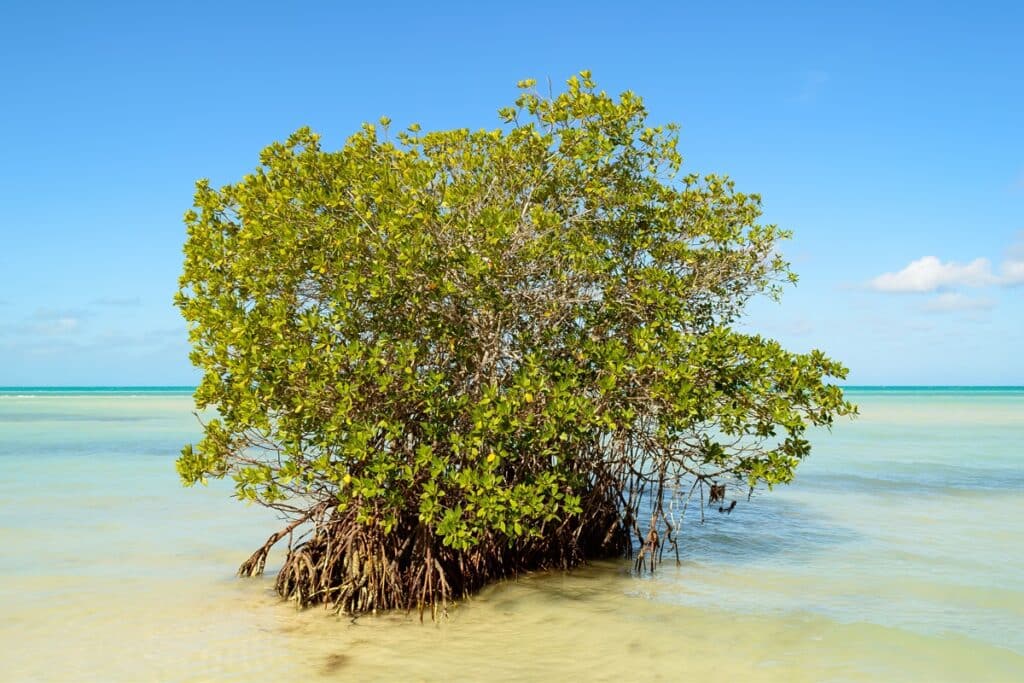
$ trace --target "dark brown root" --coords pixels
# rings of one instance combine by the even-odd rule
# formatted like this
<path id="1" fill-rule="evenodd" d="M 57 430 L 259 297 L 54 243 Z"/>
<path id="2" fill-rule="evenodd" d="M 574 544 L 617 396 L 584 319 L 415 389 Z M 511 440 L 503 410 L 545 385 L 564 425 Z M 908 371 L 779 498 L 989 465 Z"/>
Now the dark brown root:
<path id="1" fill-rule="evenodd" d="M 273 546 L 285 536 L 292 533 L 295 529 L 315 516 L 321 514 L 326 507 L 319 504 L 280 531 L 270 536 L 265 544 L 255 552 L 240 566 L 238 571 L 239 575 L 252 577 L 262 575 L 268 555 Z"/>
<path id="2" fill-rule="evenodd" d="M 497 535 L 482 539 L 470 549 L 458 551 L 443 544 L 440 536 L 414 519 L 386 534 L 380 527 L 358 521 L 354 512 L 334 510 L 319 517 L 309 515 L 272 536 L 239 570 L 245 576 L 262 572 L 270 546 L 307 519 L 313 518 L 314 527 L 305 540 L 290 548 L 275 582 L 278 593 L 302 607 L 323 604 L 353 615 L 396 609 L 418 609 L 421 616 L 429 608 L 434 618 L 453 601 L 463 599 L 490 582 L 537 569 L 571 569 L 590 559 L 621 555 L 627 552 L 628 534 L 620 522 L 618 513 L 610 499 L 597 506 L 584 507 L 588 517 L 572 517 L 544 528 L 538 537 L 513 539 Z"/>

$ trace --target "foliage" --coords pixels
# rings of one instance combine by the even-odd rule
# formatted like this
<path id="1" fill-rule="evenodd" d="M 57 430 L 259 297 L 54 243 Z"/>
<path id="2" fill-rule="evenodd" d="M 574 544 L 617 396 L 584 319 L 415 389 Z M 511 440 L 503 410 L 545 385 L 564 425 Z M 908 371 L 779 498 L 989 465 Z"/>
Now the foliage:
<path id="1" fill-rule="evenodd" d="M 201 180 L 187 218 L 188 238 L 177 303 L 190 326 L 192 361 L 204 371 L 196 404 L 216 410 L 200 443 L 184 448 L 177 469 L 186 484 L 231 475 L 239 498 L 282 510 L 296 523 L 310 521 L 307 540 L 291 548 L 277 588 L 302 603 L 327 601 L 349 611 L 444 604 L 491 579 L 540 566 L 571 566 L 593 556 L 638 551 L 638 564 L 654 563 L 675 540 L 676 506 L 711 482 L 738 476 L 750 487 L 788 482 L 810 448 L 805 431 L 856 410 L 826 378 L 845 376 L 845 369 L 819 352 L 790 354 L 773 341 L 732 328 L 749 299 L 795 279 L 776 249 L 785 231 L 759 223 L 760 197 L 739 192 L 725 176 L 683 174 L 676 126 L 648 127 L 644 105 L 637 95 L 607 96 L 584 71 L 562 93 L 545 98 L 525 80 L 514 106 L 500 110 L 503 128 L 422 132 L 416 125 L 391 137 L 389 120 L 364 125 L 339 151 L 324 151 L 317 135 L 305 128 L 263 151 L 256 171 L 218 190 Z M 242 569 L 259 573 L 275 535 Z"/>

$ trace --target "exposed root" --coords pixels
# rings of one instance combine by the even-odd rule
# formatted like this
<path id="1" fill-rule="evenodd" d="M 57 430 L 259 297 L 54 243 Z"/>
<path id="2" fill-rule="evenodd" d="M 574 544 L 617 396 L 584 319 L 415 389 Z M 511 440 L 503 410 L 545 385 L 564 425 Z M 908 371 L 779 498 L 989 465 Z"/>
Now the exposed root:
<path id="1" fill-rule="evenodd" d="M 264 571 L 267 557 L 273 546 L 285 536 L 289 534 L 296 528 L 324 510 L 324 505 L 318 505 L 307 513 L 291 523 L 280 531 L 270 536 L 265 544 L 255 552 L 239 567 L 238 575 L 251 577 L 261 575 Z"/>
<path id="2" fill-rule="evenodd" d="M 588 518 L 570 517 L 537 537 L 512 539 L 496 536 L 483 539 L 468 550 L 455 550 L 442 544 L 441 537 L 414 519 L 387 534 L 378 526 L 357 521 L 355 512 L 334 509 L 318 517 L 311 515 L 295 522 L 273 536 L 239 570 L 245 576 L 261 573 L 270 547 L 304 521 L 313 517 L 314 527 L 306 539 L 290 549 L 276 580 L 277 592 L 303 607 L 322 603 L 352 615 L 394 609 L 419 610 L 421 618 L 428 608 L 435 619 L 450 603 L 474 593 L 489 582 L 531 570 L 575 567 L 589 559 L 623 555 L 628 544 L 628 535 L 610 501 L 600 507 L 588 507 Z"/>

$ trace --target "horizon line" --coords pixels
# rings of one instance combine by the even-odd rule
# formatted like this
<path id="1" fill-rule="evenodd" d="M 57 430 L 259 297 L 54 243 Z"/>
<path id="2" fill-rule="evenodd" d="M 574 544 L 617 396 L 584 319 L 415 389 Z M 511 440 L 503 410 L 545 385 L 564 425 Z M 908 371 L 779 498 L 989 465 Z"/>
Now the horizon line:
<path id="1" fill-rule="evenodd" d="M 39 384 L 41 385 L 0 385 L 0 392 L 20 390 L 97 390 L 101 389 L 112 390 L 168 390 L 193 391 L 197 389 L 199 385 L 174 385 L 170 384 L 136 385 L 93 385 L 89 384 L 73 385 Z M 843 389 L 1015 389 L 1024 389 L 1024 385 L 1018 384 L 852 384 L 848 385 L 836 384 Z"/>

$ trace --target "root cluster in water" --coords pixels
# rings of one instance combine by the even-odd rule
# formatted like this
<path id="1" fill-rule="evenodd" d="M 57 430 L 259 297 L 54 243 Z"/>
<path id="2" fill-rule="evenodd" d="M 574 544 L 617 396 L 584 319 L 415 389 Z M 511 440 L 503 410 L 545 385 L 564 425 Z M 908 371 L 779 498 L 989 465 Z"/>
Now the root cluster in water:
<path id="1" fill-rule="evenodd" d="M 591 510 L 585 518 L 577 515 L 544 530 L 543 535 L 512 540 L 497 535 L 483 540 L 468 550 L 457 550 L 445 545 L 439 536 L 416 520 L 386 534 L 379 526 L 359 521 L 355 512 L 318 507 L 313 514 L 296 520 L 274 535 L 238 569 L 242 576 L 262 575 L 270 548 L 305 522 L 311 525 L 302 539 L 290 546 L 274 585 L 281 596 L 302 607 L 324 604 L 351 615 L 394 609 L 419 609 L 421 616 L 428 607 L 434 616 L 454 601 L 465 598 L 492 581 L 539 569 L 571 569 L 590 559 L 623 555 L 630 542 L 614 507 L 609 505 L 602 511 Z"/>

